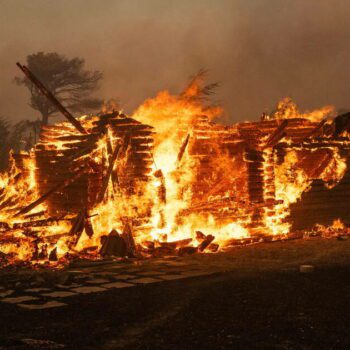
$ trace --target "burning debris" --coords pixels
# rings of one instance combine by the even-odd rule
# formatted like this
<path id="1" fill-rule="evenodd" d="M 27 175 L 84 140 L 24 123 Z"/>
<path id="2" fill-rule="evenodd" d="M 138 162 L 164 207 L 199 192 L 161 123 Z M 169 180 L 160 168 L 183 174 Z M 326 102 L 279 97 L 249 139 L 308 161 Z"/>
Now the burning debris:
<path id="1" fill-rule="evenodd" d="M 290 99 L 282 100 L 273 114 L 262 116 L 261 121 L 225 126 L 212 122 L 222 112 L 221 108 L 206 105 L 201 97 L 211 86 L 203 88 L 198 76 L 179 97 L 163 92 L 148 100 L 129 117 L 117 111 L 109 111 L 96 116 L 84 116 L 76 120 L 25 67 L 18 65 L 28 77 L 59 109 L 69 121 L 43 127 L 39 141 L 29 153 L 11 154 L 8 172 L 1 175 L 0 206 L 0 247 L 2 264 L 23 262 L 59 265 L 77 257 L 83 258 L 155 256 L 192 254 L 198 252 L 215 252 L 228 246 L 253 243 L 261 241 L 301 237 L 306 234 L 341 235 L 347 234 L 350 176 L 348 169 L 350 142 L 350 114 L 331 119 L 332 109 L 328 107 L 308 113 L 301 113 Z"/>

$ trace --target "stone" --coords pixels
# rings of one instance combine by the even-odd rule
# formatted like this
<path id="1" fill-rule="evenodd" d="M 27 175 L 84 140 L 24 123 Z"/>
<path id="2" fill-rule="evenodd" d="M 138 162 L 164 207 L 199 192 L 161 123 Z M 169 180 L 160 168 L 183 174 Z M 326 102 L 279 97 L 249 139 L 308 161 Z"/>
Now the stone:
<path id="1" fill-rule="evenodd" d="M 0 298 L 3 298 L 12 294 L 13 294 L 14 291 L 12 290 L 8 290 L 6 291 L 1 291 L 0 294 Z"/>
<path id="2" fill-rule="evenodd" d="M 123 288 L 136 286 L 133 284 L 122 282 L 113 282 L 111 283 L 104 284 L 101 286 L 108 289 L 111 288 Z"/>
<path id="3" fill-rule="evenodd" d="M 165 280 L 175 280 L 185 278 L 187 278 L 187 276 L 181 275 L 163 275 L 159 277 L 160 279 Z"/>
<path id="4" fill-rule="evenodd" d="M 158 279 L 153 278 L 149 277 L 144 277 L 146 278 L 141 278 L 130 280 L 130 282 L 138 284 L 146 284 L 160 282 L 160 280 Z"/>
<path id="5" fill-rule="evenodd" d="M 53 291 L 55 292 L 48 293 L 44 293 L 41 295 L 54 298 L 62 298 L 77 295 L 77 294 L 70 291 Z"/>
<path id="6" fill-rule="evenodd" d="M 48 288 L 42 288 L 38 287 L 40 288 L 32 288 L 24 290 L 25 292 L 34 293 L 47 292 L 51 290 Z"/>
<path id="7" fill-rule="evenodd" d="M 165 272 L 153 271 L 146 271 L 138 273 L 138 275 L 143 276 L 156 276 L 165 274 Z"/>
<path id="8" fill-rule="evenodd" d="M 115 278 L 119 280 L 126 280 L 138 277 L 135 275 L 122 275 L 116 274 L 118 275 L 114 275 L 114 279 Z"/>
<path id="9" fill-rule="evenodd" d="M 82 286 L 81 284 L 73 283 L 69 285 L 56 284 L 56 287 L 64 289 L 67 289 L 74 288 Z"/>
<path id="10" fill-rule="evenodd" d="M 93 279 L 86 281 L 86 283 L 93 284 L 102 284 L 110 282 L 108 281 L 110 280 L 99 278 L 95 278 L 97 279 Z"/>
<path id="11" fill-rule="evenodd" d="M 4 302 L 14 304 L 20 303 L 28 301 L 38 300 L 39 298 L 31 296 L 17 296 L 19 297 L 6 298 L 2 300 Z"/>
<path id="12" fill-rule="evenodd" d="M 73 291 L 77 293 L 86 294 L 100 292 L 102 292 L 106 290 L 107 289 L 95 286 L 82 286 L 84 287 L 80 287 L 71 289 L 71 291 Z"/>
<path id="13" fill-rule="evenodd" d="M 55 301 L 51 301 L 41 304 L 18 304 L 19 307 L 32 310 L 37 310 L 53 308 L 58 307 L 66 306 L 67 304 L 61 302 Z"/>

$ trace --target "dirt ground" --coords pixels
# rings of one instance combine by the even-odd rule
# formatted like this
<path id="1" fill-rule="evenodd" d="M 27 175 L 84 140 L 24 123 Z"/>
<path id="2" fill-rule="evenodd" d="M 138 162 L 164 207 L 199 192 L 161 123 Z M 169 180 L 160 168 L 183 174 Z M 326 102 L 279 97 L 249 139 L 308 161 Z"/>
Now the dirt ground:
<path id="1" fill-rule="evenodd" d="M 25 310 L 6 303 L 0 303 L 0 349 L 112 349 L 259 349 L 350 349 L 350 240 L 342 241 L 335 239 L 313 239 L 261 244 L 234 249 L 224 253 L 192 256 L 184 259 L 193 260 L 209 267 L 215 267 L 221 271 L 210 275 L 144 285 L 132 288 L 116 289 L 103 292 L 72 297 L 65 307 L 42 310 Z M 299 273 L 300 264 L 312 264 L 315 269 L 310 273 Z"/>

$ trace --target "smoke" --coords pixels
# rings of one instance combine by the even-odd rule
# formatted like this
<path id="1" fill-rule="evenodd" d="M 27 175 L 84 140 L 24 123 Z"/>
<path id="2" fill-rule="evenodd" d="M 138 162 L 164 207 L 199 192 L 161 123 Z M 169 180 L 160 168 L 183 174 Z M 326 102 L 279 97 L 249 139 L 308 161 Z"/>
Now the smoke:
<path id="1" fill-rule="evenodd" d="M 322 105 L 334 104 L 338 108 L 348 108 L 348 83 L 350 79 L 350 48 L 348 44 L 350 29 L 348 22 L 350 11 L 350 2 L 341 0 L 223 0 L 219 1 L 201 0 L 138 0 L 70 0 L 52 1 L 0 0 L 0 114 L 14 121 L 25 118 L 37 118 L 38 114 L 27 106 L 28 95 L 25 89 L 12 84 L 14 76 L 22 74 L 15 67 L 15 61 L 24 62 L 27 54 L 39 51 L 56 51 L 69 57 L 77 56 L 85 58 L 89 68 L 102 70 L 105 76 L 99 95 L 107 99 L 117 98 L 125 110 L 130 113 L 146 98 L 155 95 L 158 90 L 169 89 L 173 93 L 180 92 L 190 76 L 201 68 L 210 70 L 210 80 L 222 82 L 215 99 L 226 108 L 228 122 L 256 119 L 264 110 L 270 110 L 281 97 L 290 96 L 304 109 L 312 109 Z"/>

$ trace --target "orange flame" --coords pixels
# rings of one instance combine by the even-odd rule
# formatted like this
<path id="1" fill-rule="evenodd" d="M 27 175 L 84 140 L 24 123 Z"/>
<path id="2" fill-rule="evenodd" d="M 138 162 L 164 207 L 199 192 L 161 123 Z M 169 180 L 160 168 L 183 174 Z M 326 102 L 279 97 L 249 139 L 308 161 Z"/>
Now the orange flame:
<path id="1" fill-rule="evenodd" d="M 40 197 L 36 174 L 36 161 L 33 152 L 21 155 L 20 159 L 23 163 L 20 170 L 12 154 L 8 173 L 0 176 L 1 202 L 0 221 L 7 224 L 0 242 L 0 253 L 13 256 L 12 261 L 47 262 L 47 255 L 39 253 L 56 251 L 58 261 L 64 260 L 67 254 L 84 254 L 87 248 L 95 247 L 95 258 L 101 245 L 101 238 L 113 230 L 122 232 L 126 221 L 132 224 L 133 218 L 143 218 L 145 222 L 135 228 L 134 236 L 136 243 L 142 246 L 146 241 L 171 242 L 192 238 L 192 246 L 197 246 L 199 242 L 196 231 L 215 236 L 215 242 L 223 248 L 231 240 L 252 237 L 255 233 L 251 227 L 258 212 L 265 235 L 284 235 L 290 232 L 291 224 L 288 220 L 291 204 L 297 202 L 315 179 L 322 179 L 328 188 L 335 186 L 343 177 L 347 168 L 346 161 L 339 153 L 336 147 L 328 147 L 325 151 L 325 160 L 330 159 L 325 167 L 320 167 L 319 172 L 310 172 L 304 167 L 298 147 L 290 147 L 281 161 L 272 148 L 260 149 L 263 160 L 263 199 L 265 207 L 259 211 L 259 204 L 249 203 L 247 166 L 242 157 L 242 150 L 233 154 L 222 150 L 218 144 L 207 143 L 212 155 L 207 162 L 213 173 L 203 180 L 208 189 L 206 193 L 197 194 L 195 185 L 202 165 L 202 154 L 192 155 L 195 142 L 209 142 L 211 137 L 206 134 L 209 125 L 215 128 L 211 121 L 221 115 L 222 109 L 216 106 L 206 105 L 201 97 L 203 91 L 202 80 L 196 77 L 183 93 L 177 96 L 163 90 L 156 97 L 147 100 L 131 115 L 136 121 L 154 126 L 155 130 L 151 181 L 137 183 L 132 194 L 126 192 L 109 181 L 102 201 L 93 203 L 89 209 L 90 220 L 94 235 L 89 235 L 84 228 L 78 239 L 69 236 L 74 216 L 70 215 L 58 219 L 56 224 L 39 227 L 35 237 L 20 226 L 36 215 L 43 219 L 48 208 L 44 202 L 26 214 L 16 217 L 15 213 Z M 77 164 L 86 162 L 104 170 L 109 161 L 109 147 L 115 150 L 122 141 L 121 137 L 114 134 L 113 129 L 107 128 L 106 133 L 99 136 L 93 149 L 75 160 Z M 320 121 L 333 113 L 333 107 L 328 106 L 312 112 L 300 113 L 295 103 L 288 97 L 279 102 L 277 109 L 268 119 L 288 119 L 299 118 L 314 122 Z M 57 151 L 60 155 L 77 141 L 68 141 L 76 133 L 69 123 L 60 123 L 52 134 L 69 137 L 63 140 L 42 140 L 41 144 L 48 151 Z M 237 126 L 227 129 L 221 128 L 219 132 L 232 136 L 227 142 L 231 142 L 237 150 L 245 146 L 233 136 L 239 136 Z M 87 131 L 99 120 L 99 116 L 84 116 L 79 119 Z M 124 169 L 126 160 L 120 156 L 113 165 L 113 172 Z M 342 222 L 335 222 L 332 229 L 343 229 Z M 217 202 L 220 210 L 214 213 Z M 197 130 L 203 122 L 204 129 Z M 131 151 L 129 145 L 125 154 Z M 202 210 L 209 207 L 209 211 Z"/>

